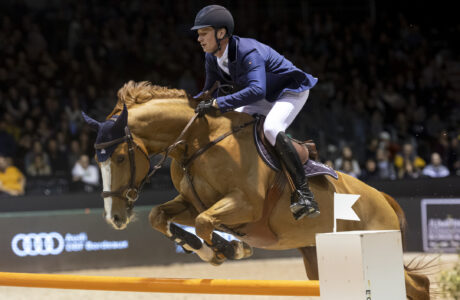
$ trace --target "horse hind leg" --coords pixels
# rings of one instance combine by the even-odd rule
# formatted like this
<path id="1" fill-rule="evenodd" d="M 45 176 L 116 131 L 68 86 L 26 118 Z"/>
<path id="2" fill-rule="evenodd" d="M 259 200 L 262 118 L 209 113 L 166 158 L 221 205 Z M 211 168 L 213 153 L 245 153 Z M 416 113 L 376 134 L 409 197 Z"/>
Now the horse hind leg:
<path id="1" fill-rule="evenodd" d="M 307 276 L 309 280 L 319 280 L 318 264 L 317 257 L 316 246 L 308 246 L 310 247 L 306 247 L 298 248 L 298 249 L 301 253 L 303 257 L 304 264 L 306 271 Z"/>

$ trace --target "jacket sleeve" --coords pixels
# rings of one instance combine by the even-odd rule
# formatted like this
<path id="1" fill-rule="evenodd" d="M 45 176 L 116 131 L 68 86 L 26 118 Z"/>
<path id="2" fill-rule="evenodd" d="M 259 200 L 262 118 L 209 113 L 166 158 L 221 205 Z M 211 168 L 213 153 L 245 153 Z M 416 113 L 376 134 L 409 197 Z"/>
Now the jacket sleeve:
<path id="1" fill-rule="evenodd" d="M 206 78 L 204 87 L 202 91 L 193 97 L 193 98 L 197 98 L 201 96 L 201 95 L 212 87 L 217 80 L 219 80 L 219 75 L 218 75 L 214 65 L 213 59 L 207 53 L 206 55 L 205 64 Z"/>
<path id="2" fill-rule="evenodd" d="M 243 81 L 240 85 L 246 86 L 238 92 L 232 94 L 217 98 L 217 102 L 220 109 L 223 112 L 256 102 L 257 101 L 265 98 L 266 92 L 266 78 L 265 63 L 261 55 L 255 50 L 245 56 L 241 64 L 244 68 L 243 75 L 240 75 L 240 79 Z"/>

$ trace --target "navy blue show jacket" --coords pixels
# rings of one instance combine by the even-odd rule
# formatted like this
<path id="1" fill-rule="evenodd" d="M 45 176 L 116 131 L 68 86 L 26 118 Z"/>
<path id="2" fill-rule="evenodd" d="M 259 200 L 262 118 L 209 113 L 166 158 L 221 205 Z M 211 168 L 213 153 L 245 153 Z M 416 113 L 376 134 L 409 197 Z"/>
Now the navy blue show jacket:
<path id="1" fill-rule="evenodd" d="M 270 47 L 253 39 L 231 36 L 228 47 L 228 65 L 230 76 L 223 71 L 218 65 L 216 56 L 207 52 L 205 56 L 206 81 L 203 90 L 196 97 L 200 96 L 203 92 L 209 90 L 216 81 L 223 83 L 233 84 L 238 91 L 234 93 L 216 98 L 221 111 L 226 111 L 250 104 L 262 99 L 272 102 L 277 100 L 287 91 L 297 92 L 298 93 L 310 89 L 317 83 L 318 79 L 294 66 L 290 61 Z"/>

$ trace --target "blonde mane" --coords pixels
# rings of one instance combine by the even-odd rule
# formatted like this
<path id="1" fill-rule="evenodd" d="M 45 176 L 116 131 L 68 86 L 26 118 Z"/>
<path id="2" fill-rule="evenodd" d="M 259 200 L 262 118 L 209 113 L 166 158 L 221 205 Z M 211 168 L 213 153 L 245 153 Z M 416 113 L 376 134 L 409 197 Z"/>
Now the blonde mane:
<path id="1" fill-rule="evenodd" d="M 126 105 L 128 109 L 133 106 L 137 104 L 141 104 L 147 102 L 151 100 L 160 99 L 188 99 L 187 93 L 183 90 L 167 88 L 162 86 L 154 85 L 147 81 L 143 81 L 139 82 L 130 81 L 125 83 L 123 87 L 119 89 L 118 94 L 117 92 L 118 100 L 116 106 L 107 118 L 109 118 L 113 115 L 123 110 L 123 104 L 127 104 Z"/>

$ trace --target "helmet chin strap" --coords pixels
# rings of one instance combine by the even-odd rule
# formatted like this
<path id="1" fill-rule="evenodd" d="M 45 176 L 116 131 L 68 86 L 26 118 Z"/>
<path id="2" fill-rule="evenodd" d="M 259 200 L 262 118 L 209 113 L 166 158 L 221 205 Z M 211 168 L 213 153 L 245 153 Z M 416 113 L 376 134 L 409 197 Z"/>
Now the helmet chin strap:
<path id="1" fill-rule="evenodd" d="M 215 27 L 214 30 L 215 28 L 214 33 L 215 39 L 217 44 L 217 48 L 212 53 L 213 55 L 219 51 L 221 50 L 221 46 L 220 42 L 227 37 L 228 37 L 228 34 L 226 33 L 223 38 L 219 39 L 217 36 L 217 31 L 218 31 Z"/>

